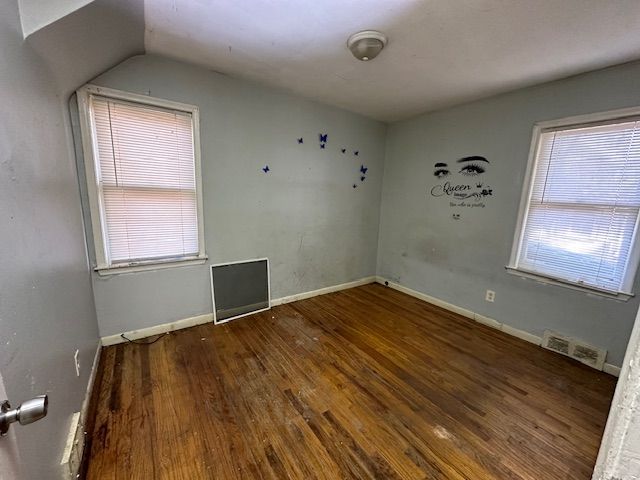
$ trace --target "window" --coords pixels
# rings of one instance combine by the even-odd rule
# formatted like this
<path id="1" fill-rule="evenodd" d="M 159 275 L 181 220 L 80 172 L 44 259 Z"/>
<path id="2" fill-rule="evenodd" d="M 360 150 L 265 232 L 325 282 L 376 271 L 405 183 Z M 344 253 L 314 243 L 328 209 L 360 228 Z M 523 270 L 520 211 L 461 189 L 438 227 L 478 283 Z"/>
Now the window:
<path id="1" fill-rule="evenodd" d="M 87 85 L 78 91 L 78 97 L 86 172 L 98 271 L 109 273 L 159 264 L 170 265 L 178 262 L 202 263 L 206 258 L 204 251 L 198 132 L 198 111 L 197 107 Z"/>
<path id="2" fill-rule="evenodd" d="M 620 117 L 621 112 L 598 115 L 597 119 L 581 117 L 563 121 L 537 125 L 534 132 L 528 178 L 528 190 L 524 192 L 519 223 L 509 269 L 568 285 L 628 299 L 638 264 L 638 249 L 636 245 L 636 235 L 640 205 L 640 116 L 635 116 Z"/>

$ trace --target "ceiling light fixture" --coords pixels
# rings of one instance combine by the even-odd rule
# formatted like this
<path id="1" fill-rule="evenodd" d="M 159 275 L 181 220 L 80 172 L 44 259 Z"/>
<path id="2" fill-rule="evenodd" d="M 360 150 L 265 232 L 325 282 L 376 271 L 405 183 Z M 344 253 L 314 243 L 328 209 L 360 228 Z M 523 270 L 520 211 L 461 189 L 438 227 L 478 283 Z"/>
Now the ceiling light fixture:
<path id="1" fill-rule="evenodd" d="M 347 42 L 347 46 L 356 59 L 363 61 L 368 61 L 374 59 L 383 49 L 387 43 L 387 37 L 380 32 L 372 30 L 366 30 L 354 34 L 350 36 Z"/>

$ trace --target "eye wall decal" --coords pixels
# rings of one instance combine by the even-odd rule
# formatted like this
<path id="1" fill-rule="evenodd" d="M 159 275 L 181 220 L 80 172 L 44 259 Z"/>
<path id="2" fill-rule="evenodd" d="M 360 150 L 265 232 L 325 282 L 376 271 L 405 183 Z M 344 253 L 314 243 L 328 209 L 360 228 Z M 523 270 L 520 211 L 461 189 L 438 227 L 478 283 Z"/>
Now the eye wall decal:
<path id="1" fill-rule="evenodd" d="M 434 176 L 440 178 L 448 176 L 450 172 L 446 163 L 436 163 L 434 166 Z"/>
<path id="2" fill-rule="evenodd" d="M 490 163 L 485 157 L 481 156 L 470 156 L 461 158 L 456 162 L 462 165 L 458 173 L 468 176 L 474 176 L 479 175 L 485 173 L 487 165 Z"/>
<path id="3" fill-rule="evenodd" d="M 489 170 L 490 161 L 485 157 L 477 155 L 463 157 L 447 163 L 441 162 L 434 164 L 433 174 L 437 179 L 429 191 L 431 197 L 441 197 L 448 200 L 448 206 L 455 208 L 485 208 L 487 199 L 493 197 L 493 189 L 486 183 L 483 175 Z M 460 219 L 454 215 L 454 219 Z"/>

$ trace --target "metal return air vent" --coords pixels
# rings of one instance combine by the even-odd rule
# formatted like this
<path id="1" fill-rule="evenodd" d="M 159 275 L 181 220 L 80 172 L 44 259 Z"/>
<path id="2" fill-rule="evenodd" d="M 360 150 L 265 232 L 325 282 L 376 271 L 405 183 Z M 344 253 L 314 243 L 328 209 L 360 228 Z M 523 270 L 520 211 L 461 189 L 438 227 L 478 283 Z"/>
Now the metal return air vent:
<path id="1" fill-rule="evenodd" d="M 593 346 L 579 340 L 575 339 L 547 330 L 545 330 L 542 343 L 542 347 L 572 358 L 596 369 L 601 370 L 603 369 L 607 351 Z"/>
<path id="2" fill-rule="evenodd" d="M 214 323 L 218 324 L 244 316 L 270 309 L 270 280 L 268 259 L 259 259 L 211 265 L 211 282 Z"/>

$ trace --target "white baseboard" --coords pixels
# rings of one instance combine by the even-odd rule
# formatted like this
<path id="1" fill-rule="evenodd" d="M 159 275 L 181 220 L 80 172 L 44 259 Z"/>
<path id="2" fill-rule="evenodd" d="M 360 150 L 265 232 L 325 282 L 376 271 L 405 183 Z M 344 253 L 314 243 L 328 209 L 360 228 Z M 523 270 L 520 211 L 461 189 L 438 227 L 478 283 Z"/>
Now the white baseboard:
<path id="1" fill-rule="evenodd" d="M 540 346 L 542 342 L 542 338 L 538 336 L 503 323 L 489 317 L 487 317 L 431 296 L 387 280 L 382 277 L 376 276 L 376 282 L 387 286 L 401 292 L 471 319 L 482 324 L 501 331 L 512 336 L 519 338 L 533 344 Z M 619 376 L 621 368 L 605 362 L 603 369 L 604 372 L 617 377 Z"/>
<path id="2" fill-rule="evenodd" d="M 621 372 L 621 367 L 607 363 L 605 363 L 603 367 L 603 372 L 607 373 L 616 377 L 619 377 Z"/>
<path id="3" fill-rule="evenodd" d="M 96 348 L 90 374 L 87 385 L 83 402 L 80 411 L 73 414 L 66 444 L 61 463 L 63 478 L 68 479 L 76 479 L 82 460 L 85 444 L 85 427 L 89 408 L 97 374 L 102 348 L 102 344 L 99 342 Z"/>
<path id="4" fill-rule="evenodd" d="M 99 363 L 101 357 L 102 345 L 100 342 L 97 346 L 87 387 L 84 400 L 81 408 L 81 412 L 80 420 L 82 423 L 84 425 L 89 407 L 90 401 L 94 386 L 97 374 Z"/>
<path id="5" fill-rule="evenodd" d="M 386 281 L 383 277 L 375 276 L 369 276 L 358 280 L 279 298 L 271 300 L 271 307 L 276 306 L 368 284 L 375 282 L 386 285 L 396 290 L 471 319 L 477 322 L 498 330 L 536 345 L 541 346 L 542 338 L 538 336 L 511 326 L 461 307 L 390 281 Z M 213 314 L 205 314 L 142 329 L 123 332 L 129 340 L 136 340 L 198 325 L 213 322 Z M 122 343 L 127 341 L 118 334 L 101 338 L 101 346 L 107 346 Z M 605 362 L 603 369 L 604 372 L 618 377 L 620 373 L 620 367 Z M 96 355 L 98 359 L 99 351 Z"/>
<path id="6" fill-rule="evenodd" d="M 213 314 L 204 314 L 197 316 L 188 318 L 146 328 L 124 332 L 123 334 L 130 340 L 136 340 L 173 331 L 207 323 L 213 322 Z M 334 292 L 376 282 L 376 276 L 369 276 L 358 280 L 341 284 L 279 298 L 271 300 L 271 307 Z M 108 346 L 126 342 L 119 333 L 115 335 L 107 336 L 101 338 L 101 342 L 102 346 Z"/>
<path id="7" fill-rule="evenodd" d="M 337 285 L 327 287 L 315 290 L 278 298 L 271 301 L 271 306 L 275 306 L 310 298 L 317 296 L 352 288 L 376 282 L 377 277 L 373 276 L 369 276 L 358 280 Z"/>
<path id="8" fill-rule="evenodd" d="M 124 335 L 130 340 L 136 340 L 173 331 L 207 323 L 213 322 L 213 314 L 209 313 L 167 323 L 141 329 L 129 331 L 114 335 L 102 337 L 101 340 L 102 346 L 108 346 L 126 342 L 127 340 L 120 335 Z"/>

